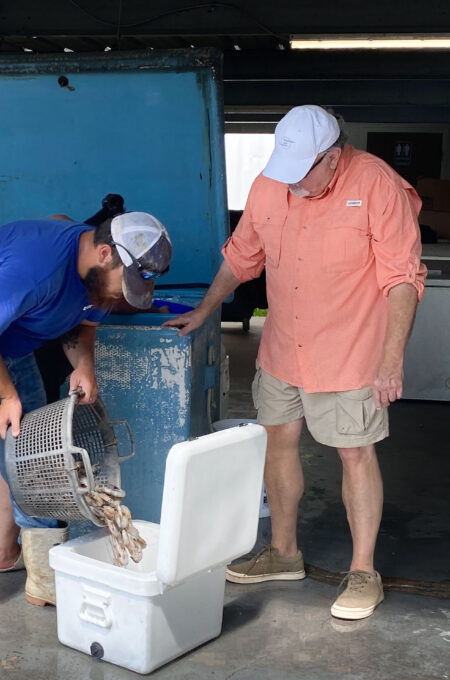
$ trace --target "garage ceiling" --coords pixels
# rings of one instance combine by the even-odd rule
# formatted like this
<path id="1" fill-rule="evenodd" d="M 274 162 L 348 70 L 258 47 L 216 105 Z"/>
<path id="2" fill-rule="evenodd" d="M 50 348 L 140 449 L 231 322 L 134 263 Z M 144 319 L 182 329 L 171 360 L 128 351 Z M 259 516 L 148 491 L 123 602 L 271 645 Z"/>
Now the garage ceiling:
<path id="1" fill-rule="evenodd" d="M 0 52 L 5 53 L 21 53 L 25 50 L 40 53 L 69 51 L 86 52 L 133 50 L 217 47 L 224 51 L 224 95 L 226 119 L 229 123 L 275 122 L 290 106 L 313 102 L 332 107 L 349 121 L 374 122 L 423 122 L 450 123 L 450 52 L 376 52 L 368 50 L 362 52 L 296 51 L 288 48 L 291 34 L 375 34 L 450 33 L 450 2 L 437 0 L 379 1 L 370 5 L 359 0 L 278 0 L 236 0 L 232 2 L 184 2 L 180 0 L 21 0 L 14 2 L 3 0 L 0 4 Z"/>

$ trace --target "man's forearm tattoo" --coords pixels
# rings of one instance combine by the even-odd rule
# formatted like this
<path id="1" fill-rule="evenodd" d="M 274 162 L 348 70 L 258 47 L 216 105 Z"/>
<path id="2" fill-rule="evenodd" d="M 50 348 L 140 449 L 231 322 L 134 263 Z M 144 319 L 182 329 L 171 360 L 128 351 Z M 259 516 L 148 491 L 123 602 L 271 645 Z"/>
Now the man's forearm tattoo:
<path id="1" fill-rule="evenodd" d="M 68 349 L 74 349 L 78 346 L 80 331 L 82 329 L 78 326 L 73 329 L 62 335 L 61 338 L 63 345 Z"/>

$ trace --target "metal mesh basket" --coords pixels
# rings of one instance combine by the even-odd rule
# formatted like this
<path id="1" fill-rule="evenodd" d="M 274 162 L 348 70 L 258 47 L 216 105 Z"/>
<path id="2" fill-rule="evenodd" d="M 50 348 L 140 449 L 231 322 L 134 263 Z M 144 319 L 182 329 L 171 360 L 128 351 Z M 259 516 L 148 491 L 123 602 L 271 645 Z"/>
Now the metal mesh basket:
<path id="1" fill-rule="evenodd" d="M 92 405 L 77 405 L 78 394 L 74 393 L 69 397 L 31 412 L 22 417 L 20 435 L 15 439 L 8 428 L 5 445 L 5 461 L 10 490 L 19 507 L 28 515 L 38 517 L 48 517 L 63 520 L 88 519 L 98 525 L 102 525 L 84 500 L 84 494 L 94 490 L 95 484 L 105 484 L 120 487 L 120 464 L 134 455 L 134 443 L 132 433 L 126 421 L 110 421 L 104 403 L 99 399 Z M 126 425 L 130 441 L 131 453 L 125 456 L 119 455 L 114 425 Z M 84 485 L 80 485 L 80 471 L 84 466 L 86 481 Z"/>

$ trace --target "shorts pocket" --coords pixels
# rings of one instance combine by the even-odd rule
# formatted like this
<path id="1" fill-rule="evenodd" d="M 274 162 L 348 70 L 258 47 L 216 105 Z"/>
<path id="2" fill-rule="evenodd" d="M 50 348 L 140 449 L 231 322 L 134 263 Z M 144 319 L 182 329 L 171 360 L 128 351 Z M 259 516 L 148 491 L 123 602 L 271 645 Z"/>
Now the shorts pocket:
<path id="1" fill-rule="evenodd" d="M 259 408 L 259 390 L 261 378 L 261 369 L 257 368 L 255 376 L 253 380 L 251 389 L 254 406 L 257 411 Z"/>
<path id="2" fill-rule="evenodd" d="M 359 435 L 363 435 L 376 432 L 383 427 L 384 419 L 384 410 L 376 410 L 373 400 L 371 386 L 357 390 L 353 390 L 337 393 L 336 398 L 336 429 L 339 434 Z"/>

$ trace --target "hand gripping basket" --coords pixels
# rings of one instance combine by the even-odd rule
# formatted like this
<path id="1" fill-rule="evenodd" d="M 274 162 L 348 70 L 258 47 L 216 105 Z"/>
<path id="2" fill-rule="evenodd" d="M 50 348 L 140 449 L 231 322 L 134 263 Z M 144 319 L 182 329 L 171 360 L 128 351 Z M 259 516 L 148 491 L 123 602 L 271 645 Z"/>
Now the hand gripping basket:
<path id="1" fill-rule="evenodd" d="M 99 399 L 92 405 L 77 405 L 79 394 L 75 392 L 67 398 L 30 412 L 22 418 L 20 435 L 15 439 L 8 428 L 5 445 L 5 464 L 11 493 L 21 510 L 31 516 L 52 518 L 63 520 L 88 519 L 98 525 L 102 525 L 84 500 L 84 494 L 93 491 L 96 484 L 120 487 L 120 464 L 134 455 L 134 443 L 132 433 L 126 421 L 110 421 L 104 403 Z M 125 425 L 130 441 L 131 454 L 124 456 L 119 455 L 114 425 Z"/>

